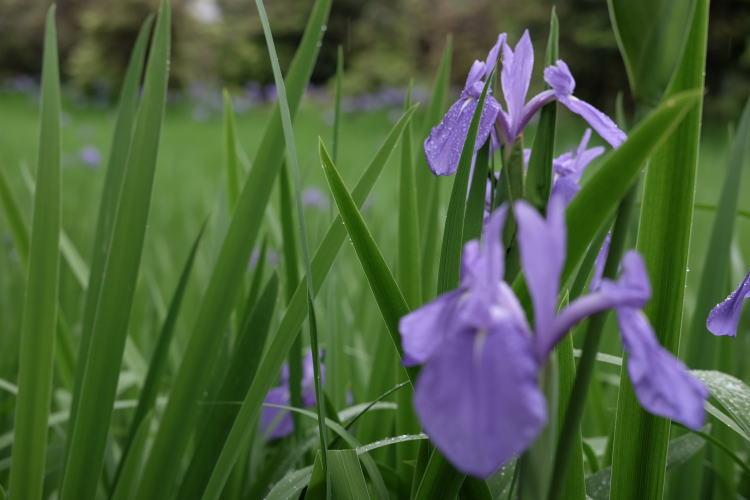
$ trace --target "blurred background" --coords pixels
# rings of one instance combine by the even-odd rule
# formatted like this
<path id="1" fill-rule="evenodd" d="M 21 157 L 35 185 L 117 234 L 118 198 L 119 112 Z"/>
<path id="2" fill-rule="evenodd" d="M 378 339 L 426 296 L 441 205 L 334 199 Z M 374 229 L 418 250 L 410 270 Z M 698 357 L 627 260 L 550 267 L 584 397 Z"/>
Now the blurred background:
<path id="1" fill-rule="evenodd" d="M 580 95 L 599 106 L 611 109 L 615 94 L 628 85 L 608 16 L 606 0 L 335 0 L 319 62 L 312 80 L 316 87 L 327 88 L 334 73 L 337 45 L 344 48 L 347 75 L 345 85 L 348 96 L 379 94 L 369 105 L 401 99 L 395 89 L 403 89 L 411 78 L 428 87 L 448 33 L 454 35 L 453 84 L 460 85 L 472 60 L 483 57 L 499 31 L 508 31 L 513 41 L 528 27 L 541 60 L 551 7 L 556 7 L 561 23 L 561 55 L 574 70 Z M 171 84 L 175 90 L 201 95 L 228 86 L 235 95 L 246 94 L 249 99 L 273 98 L 271 71 L 255 7 L 251 0 L 172 0 L 174 35 Z M 115 96 L 137 31 L 145 16 L 156 9 L 159 0 L 61 0 L 58 7 L 58 31 L 62 73 L 68 89 L 88 98 L 111 102 Z M 705 110 L 709 120 L 734 116 L 750 84 L 750 0 L 722 0 L 712 2 L 707 78 L 708 100 Z M 49 0 L 0 0 L 0 79 L 7 88 L 21 90 L 34 85 L 40 66 L 43 19 Z M 289 62 L 303 30 L 312 0 L 275 0 L 266 2 L 282 64 Z"/>

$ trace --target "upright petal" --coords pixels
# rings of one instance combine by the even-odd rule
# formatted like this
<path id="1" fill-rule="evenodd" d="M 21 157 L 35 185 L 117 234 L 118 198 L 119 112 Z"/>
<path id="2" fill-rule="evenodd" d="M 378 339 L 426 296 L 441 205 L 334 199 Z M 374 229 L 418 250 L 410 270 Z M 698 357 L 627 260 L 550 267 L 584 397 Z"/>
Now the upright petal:
<path id="1" fill-rule="evenodd" d="M 521 262 L 528 287 L 533 300 L 534 320 L 534 328 L 538 338 L 543 338 L 551 334 L 556 311 L 560 274 L 565 260 L 566 234 L 564 215 L 564 206 L 559 198 L 552 197 L 548 206 L 548 218 L 544 219 L 530 204 L 520 201 L 515 204 L 515 212 L 519 228 L 518 236 L 519 240 Z"/>
<path id="2" fill-rule="evenodd" d="M 477 100 L 473 98 L 462 98 L 452 105 L 440 123 L 434 127 L 424 143 L 424 149 L 430 168 L 435 175 L 453 175 L 458 167 L 458 162 L 467 137 L 468 130 L 477 105 Z M 492 96 L 487 95 L 484 108 L 480 120 L 475 147 L 475 152 L 486 142 L 494 123 L 500 107 L 496 100 Z"/>
<path id="3" fill-rule="evenodd" d="M 622 337 L 624 348 L 628 355 L 627 370 L 637 397 L 642 406 L 649 412 L 678 422 L 696 431 L 701 428 L 705 419 L 704 404 L 709 394 L 703 384 L 693 377 L 685 365 L 659 344 L 648 321 L 640 310 L 628 307 L 622 307 L 617 310 L 618 322 Z"/>
<path id="4" fill-rule="evenodd" d="M 533 48 L 528 31 L 526 30 L 517 44 L 515 50 L 511 50 L 507 43 L 503 45 L 503 66 L 501 74 L 501 83 L 508 111 L 512 123 L 521 116 L 530 83 L 534 60 Z"/>
<path id="5" fill-rule="evenodd" d="M 262 407 L 261 422 L 261 427 L 263 431 L 269 439 L 275 439 L 287 436 L 293 431 L 293 420 L 288 410 L 269 406 Z M 287 385 L 284 385 L 270 389 L 263 403 L 290 406 L 290 401 L 289 391 Z"/>
<path id="6" fill-rule="evenodd" d="M 565 96 L 572 95 L 575 89 L 576 82 L 567 64 L 563 60 L 559 60 L 553 65 L 544 69 L 544 79 L 552 88 L 558 96 L 561 95 Z"/>
<path id="7" fill-rule="evenodd" d="M 627 138 L 626 134 L 621 130 L 617 126 L 608 116 L 593 106 L 571 95 L 572 96 L 558 96 L 559 102 L 566 106 L 571 111 L 579 115 L 606 141 L 614 148 L 619 147 Z"/>
<path id="8" fill-rule="evenodd" d="M 593 292 L 599 289 L 602 280 L 604 269 L 608 255 L 610 243 L 611 243 L 611 233 L 607 233 L 605 238 L 595 260 L 594 273 L 591 279 L 589 290 Z"/>
<path id="9" fill-rule="evenodd" d="M 415 408 L 425 431 L 440 450 L 460 471 L 484 478 L 491 474 L 514 456 L 528 448 L 546 422 L 546 403 L 537 383 L 538 366 L 534 360 L 529 337 L 514 328 L 512 323 L 506 319 L 499 321 L 487 331 L 479 333 L 465 332 L 446 341 L 423 369 L 416 385 Z"/>
<path id="10" fill-rule="evenodd" d="M 497 61 L 500 49 L 506 41 L 507 35 L 506 33 L 500 33 L 495 43 L 488 53 L 488 55 L 485 61 L 485 72 L 484 76 L 488 76 L 492 71 L 497 63 Z"/>
<path id="11" fill-rule="evenodd" d="M 399 325 L 399 331 L 401 335 L 404 354 L 402 362 L 406 367 L 424 363 L 431 357 L 434 352 L 455 327 L 455 319 L 457 307 L 463 291 L 456 290 L 439 296 L 433 301 L 415 310 L 401 318 Z"/>
<path id="12" fill-rule="evenodd" d="M 581 186 L 571 177 L 559 177 L 553 185 L 551 192 L 551 196 L 560 198 L 567 206 L 570 202 L 580 190 Z"/>
<path id="13" fill-rule="evenodd" d="M 473 94 L 473 90 L 474 84 L 481 81 L 484 76 L 486 72 L 486 67 L 485 63 L 477 60 L 475 60 L 472 65 L 468 74 L 466 82 L 464 86 L 464 91 L 462 92 L 471 93 L 471 97 L 479 97 L 474 95 Z M 463 95 L 461 97 L 469 97 Z"/>
<path id="14" fill-rule="evenodd" d="M 723 301 L 715 306 L 710 312 L 708 316 L 706 325 L 709 331 L 715 335 L 722 336 L 736 336 L 737 329 L 742 310 L 744 299 L 750 297 L 750 271 L 736 289 Z"/>
<path id="15" fill-rule="evenodd" d="M 501 236 L 507 212 L 507 205 L 503 204 L 494 210 L 484 225 L 483 237 L 481 242 L 474 240 L 467 242 L 464 246 L 462 254 L 461 273 L 461 284 L 463 288 L 478 291 L 494 291 L 504 276 L 504 254 L 505 250 L 501 240 Z"/>

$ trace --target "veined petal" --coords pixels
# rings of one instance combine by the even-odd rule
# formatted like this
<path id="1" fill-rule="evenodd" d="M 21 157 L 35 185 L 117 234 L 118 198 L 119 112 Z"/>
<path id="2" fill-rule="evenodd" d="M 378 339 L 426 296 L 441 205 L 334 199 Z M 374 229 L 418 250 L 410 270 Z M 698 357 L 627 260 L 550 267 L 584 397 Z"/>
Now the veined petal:
<path id="1" fill-rule="evenodd" d="M 626 134 L 621 130 L 617 126 L 608 116 L 593 106 L 571 95 L 558 95 L 558 101 L 565 106 L 571 111 L 579 115 L 606 141 L 614 148 L 619 147 L 627 138 Z"/>
<path id="2" fill-rule="evenodd" d="M 268 439 L 277 439 L 289 435 L 293 430 L 293 423 L 292 418 L 288 410 L 274 407 L 263 406 L 261 416 L 261 427 L 264 433 L 267 433 Z M 270 389 L 263 403 L 290 406 L 290 397 L 288 387 L 284 385 Z"/>
<path id="3" fill-rule="evenodd" d="M 460 99 L 452 105 L 440 123 L 434 127 L 424 143 L 424 149 L 430 168 L 435 175 L 451 175 L 455 173 L 473 115 L 477 105 L 477 100 L 473 98 Z M 492 128 L 499 110 L 499 104 L 492 96 L 487 95 L 480 120 L 475 147 L 475 152 L 485 143 Z"/>
<path id="4" fill-rule="evenodd" d="M 406 367 L 424 363 L 429 360 L 433 353 L 444 341 L 446 337 L 453 333 L 452 328 L 456 328 L 455 318 L 459 300 L 464 292 L 460 289 L 449 292 L 438 297 L 433 301 L 415 310 L 401 318 L 399 325 L 399 330 L 402 337 L 402 346 L 405 353 L 402 362 Z"/>
<path id="5" fill-rule="evenodd" d="M 534 60 L 533 48 L 528 31 L 526 29 L 513 51 L 506 42 L 503 46 L 503 66 L 501 74 L 501 83 L 508 111 L 512 122 L 516 121 L 521 115 L 530 83 Z"/>
<path id="6" fill-rule="evenodd" d="M 480 333 L 464 332 L 447 340 L 424 367 L 416 384 L 415 407 L 423 428 L 443 454 L 461 471 L 483 478 L 491 474 L 514 456 L 528 448 L 546 423 L 546 404 L 537 382 L 538 366 L 533 356 L 529 337 L 514 328 L 513 323 L 507 320 L 500 320 L 488 331 Z"/>
<path id="7" fill-rule="evenodd" d="M 627 370 L 637 397 L 642 406 L 649 412 L 678 422 L 696 431 L 701 428 L 705 419 L 704 404 L 709 394 L 705 386 L 691 375 L 685 365 L 659 344 L 648 321 L 640 310 L 628 307 L 622 307 L 617 310 L 618 322 L 622 337 L 624 348 L 628 355 Z"/>
<path id="8" fill-rule="evenodd" d="M 710 312 L 708 316 L 706 325 L 708 330 L 715 335 L 722 336 L 736 336 L 736 333 L 742 310 L 744 299 L 750 297 L 750 271 L 748 273 L 735 290 L 723 301 L 715 306 Z"/>
<path id="9" fill-rule="evenodd" d="M 553 196 L 548 203 L 548 219 L 543 218 L 530 204 L 523 201 L 515 202 L 515 213 L 519 226 L 518 234 L 521 262 L 528 287 L 533 300 L 534 320 L 534 329 L 539 339 L 549 336 L 552 332 L 556 309 L 560 275 L 565 259 L 566 233 L 563 201 Z"/>

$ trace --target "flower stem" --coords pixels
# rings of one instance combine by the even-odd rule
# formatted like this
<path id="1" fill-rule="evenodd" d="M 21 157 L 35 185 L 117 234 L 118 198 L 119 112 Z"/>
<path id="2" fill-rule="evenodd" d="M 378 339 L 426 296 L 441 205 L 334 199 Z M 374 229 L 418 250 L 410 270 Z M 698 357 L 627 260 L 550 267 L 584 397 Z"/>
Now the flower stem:
<path id="1" fill-rule="evenodd" d="M 591 317 L 588 322 L 581 357 L 578 364 L 574 383 L 559 435 L 548 496 L 548 500 L 557 500 L 562 492 L 569 457 L 575 438 L 578 433 L 587 393 L 590 384 L 597 353 L 608 311 L 604 311 Z M 620 260 L 624 252 L 634 208 L 639 182 L 636 182 L 621 202 L 614 225 L 609 251 L 604 269 L 603 276 L 609 278 L 615 278 Z"/>

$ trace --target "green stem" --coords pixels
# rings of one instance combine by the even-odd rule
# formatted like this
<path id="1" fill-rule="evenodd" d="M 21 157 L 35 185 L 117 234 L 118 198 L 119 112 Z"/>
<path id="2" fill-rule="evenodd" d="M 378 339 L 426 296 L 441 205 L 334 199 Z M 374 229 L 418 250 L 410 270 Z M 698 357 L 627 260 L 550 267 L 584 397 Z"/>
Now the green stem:
<path id="1" fill-rule="evenodd" d="M 593 316 L 588 322 L 582 354 L 578 364 L 576 376 L 563 422 L 555 455 L 552 477 L 548 494 L 548 500 L 557 500 L 560 496 L 573 443 L 579 428 L 588 389 L 596 360 L 596 356 L 607 316 L 607 310 Z M 637 192 L 639 183 L 636 182 L 620 204 L 614 226 L 609 251 L 604 270 L 603 277 L 614 278 L 618 269 L 619 263 L 625 248 L 629 228 L 634 211 Z"/>

